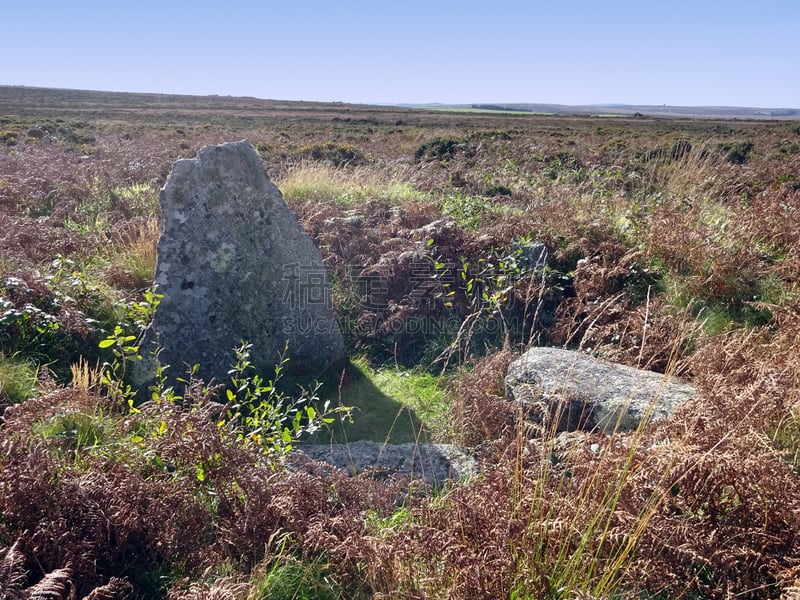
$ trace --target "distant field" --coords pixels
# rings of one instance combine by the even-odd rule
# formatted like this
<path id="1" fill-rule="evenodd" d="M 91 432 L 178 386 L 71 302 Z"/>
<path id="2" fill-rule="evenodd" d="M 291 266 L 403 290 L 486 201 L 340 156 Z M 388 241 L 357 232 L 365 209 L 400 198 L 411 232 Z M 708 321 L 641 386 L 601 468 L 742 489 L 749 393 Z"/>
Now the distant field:
<path id="1" fill-rule="evenodd" d="M 574 115 L 600 116 L 604 115 L 627 116 L 689 118 L 760 119 L 800 119 L 800 109 L 776 108 L 778 109 L 740 107 L 690 106 L 682 106 L 624 105 L 620 104 L 606 105 L 579 105 L 575 106 L 544 104 L 473 104 L 471 105 L 422 105 L 418 107 L 445 110 L 483 111 L 498 112 L 520 112 L 529 114 Z"/>

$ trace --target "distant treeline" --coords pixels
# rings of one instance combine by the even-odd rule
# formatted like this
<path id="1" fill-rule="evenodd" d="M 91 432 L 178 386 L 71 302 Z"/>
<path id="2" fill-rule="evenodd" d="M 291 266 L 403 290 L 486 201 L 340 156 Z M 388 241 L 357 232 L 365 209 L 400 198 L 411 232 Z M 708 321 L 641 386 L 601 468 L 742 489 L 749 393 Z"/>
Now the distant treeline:
<path id="1" fill-rule="evenodd" d="M 513 106 L 500 105 L 494 104 L 472 104 L 471 107 L 473 109 L 490 110 L 505 111 L 532 112 L 529 109 Z"/>

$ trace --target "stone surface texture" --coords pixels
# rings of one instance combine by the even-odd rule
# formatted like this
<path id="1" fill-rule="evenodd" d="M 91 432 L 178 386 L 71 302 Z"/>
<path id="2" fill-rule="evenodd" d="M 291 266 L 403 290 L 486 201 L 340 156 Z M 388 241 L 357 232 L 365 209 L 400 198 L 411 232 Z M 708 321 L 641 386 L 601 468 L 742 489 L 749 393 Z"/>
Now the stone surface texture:
<path id="1" fill-rule="evenodd" d="M 642 421 L 658 421 L 666 418 L 680 405 L 696 396 L 696 389 L 691 384 L 681 383 L 662 374 L 612 363 L 575 351 L 544 347 L 530 349 L 510 364 L 505 381 L 507 398 L 520 402 L 528 409 L 532 419 L 541 422 L 546 418 L 558 420 L 557 431 L 598 430 L 608 433 L 635 430 Z"/>
<path id="2" fill-rule="evenodd" d="M 423 479 L 431 485 L 440 486 L 450 480 L 462 480 L 475 474 L 475 460 L 462 449 L 452 445 L 423 443 L 386 444 L 368 441 L 354 441 L 347 444 L 311 445 L 299 446 L 298 450 L 311 459 L 326 462 L 351 474 L 367 472 L 375 476 L 390 476 L 397 473 L 407 475 L 417 479 Z"/>
<path id="3" fill-rule="evenodd" d="M 298 223 L 276 186 L 267 178 L 261 158 L 249 142 L 243 141 L 202 148 L 194 159 L 177 160 L 160 194 L 161 224 L 155 281 L 157 293 L 164 294 L 146 339 L 151 347 L 157 338 L 161 363 L 170 365 L 168 372 L 174 377 L 186 374 L 186 365 L 199 365 L 199 375 L 206 380 L 226 381 L 235 357 L 233 351 L 243 340 L 252 344 L 251 361 L 268 376 L 288 342 L 289 370 L 316 375 L 344 357 L 343 339 L 331 309 L 329 279 L 319 250 Z"/>

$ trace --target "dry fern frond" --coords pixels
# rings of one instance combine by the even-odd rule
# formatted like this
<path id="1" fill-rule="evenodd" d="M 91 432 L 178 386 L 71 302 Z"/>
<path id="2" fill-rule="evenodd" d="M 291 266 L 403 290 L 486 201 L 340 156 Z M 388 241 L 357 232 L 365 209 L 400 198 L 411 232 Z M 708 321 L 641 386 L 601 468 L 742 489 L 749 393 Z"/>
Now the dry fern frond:
<path id="1" fill-rule="evenodd" d="M 187 587 L 180 586 L 172 588 L 168 595 L 168 600 L 243 600 L 247 595 L 250 586 L 234 577 L 223 577 L 210 582 L 199 582 L 192 583 Z"/>
<path id="2" fill-rule="evenodd" d="M 20 587 L 26 576 L 26 572 L 24 568 L 25 562 L 25 557 L 19 549 L 20 543 L 18 539 L 12 546 L 5 551 L 5 555 L 0 563 L 0 592 L 7 593 L 8 590 L 12 590 Z"/>
<path id="3" fill-rule="evenodd" d="M 133 587 L 127 579 L 123 578 L 112 577 L 106 585 L 96 588 L 85 597 L 84 600 L 125 600 L 133 593 Z"/>
<path id="4" fill-rule="evenodd" d="M 68 566 L 64 568 L 55 570 L 49 573 L 38 583 L 27 590 L 29 600 L 75 600 L 75 587 L 72 580 L 72 568 Z"/>

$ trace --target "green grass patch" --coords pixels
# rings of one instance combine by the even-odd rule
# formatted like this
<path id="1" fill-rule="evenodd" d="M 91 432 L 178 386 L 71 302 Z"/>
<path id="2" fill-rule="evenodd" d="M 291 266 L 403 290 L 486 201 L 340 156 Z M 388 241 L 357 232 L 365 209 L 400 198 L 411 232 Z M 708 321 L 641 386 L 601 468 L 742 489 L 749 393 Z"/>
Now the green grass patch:
<path id="1" fill-rule="evenodd" d="M 91 452 L 98 447 L 111 444 L 114 439 L 113 429 L 114 425 L 110 419 L 101 415 L 90 414 L 83 412 L 66 412 L 62 414 L 57 414 L 34 425 L 34 431 L 42 437 L 51 441 L 65 456 L 72 457 L 77 462 L 83 454 Z"/>
<path id="2" fill-rule="evenodd" d="M 0 405 L 5 401 L 15 404 L 23 402 L 35 394 L 37 389 L 37 369 L 30 361 L 19 359 L 15 357 L 8 357 L 0 353 Z"/>
<path id="3" fill-rule="evenodd" d="M 335 202 L 347 205 L 374 199 L 387 201 L 392 204 L 400 204 L 411 201 L 421 201 L 429 197 L 427 193 L 418 190 L 409 182 L 392 179 L 378 170 L 369 166 L 352 168 L 340 168 L 324 163 L 306 163 L 295 168 L 280 181 L 276 182 L 287 203 L 308 200 L 324 202 Z"/>
<path id="4" fill-rule="evenodd" d="M 248 599 L 259 600 L 285 600 L 289 599 L 304 600 L 336 600 L 343 597 L 341 588 L 328 576 L 327 564 L 320 560 L 306 562 L 287 556 L 278 561 L 262 574 L 253 576 Z"/>
<path id="5" fill-rule="evenodd" d="M 372 368 L 365 359 L 357 358 L 351 362 L 338 388 L 327 394 L 333 403 L 338 402 L 345 406 L 353 406 L 353 422 L 335 423 L 330 432 L 333 442 L 342 443 L 359 440 L 367 440 L 385 443 L 401 443 L 427 441 L 432 437 L 437 437 L 447 432 L 447 415 L 449 406 L 443 386 L 435 376 L 426 373 L 392 367 Z M 318 437 L 314 442 L 325 443 L 332 440 Z"/>

